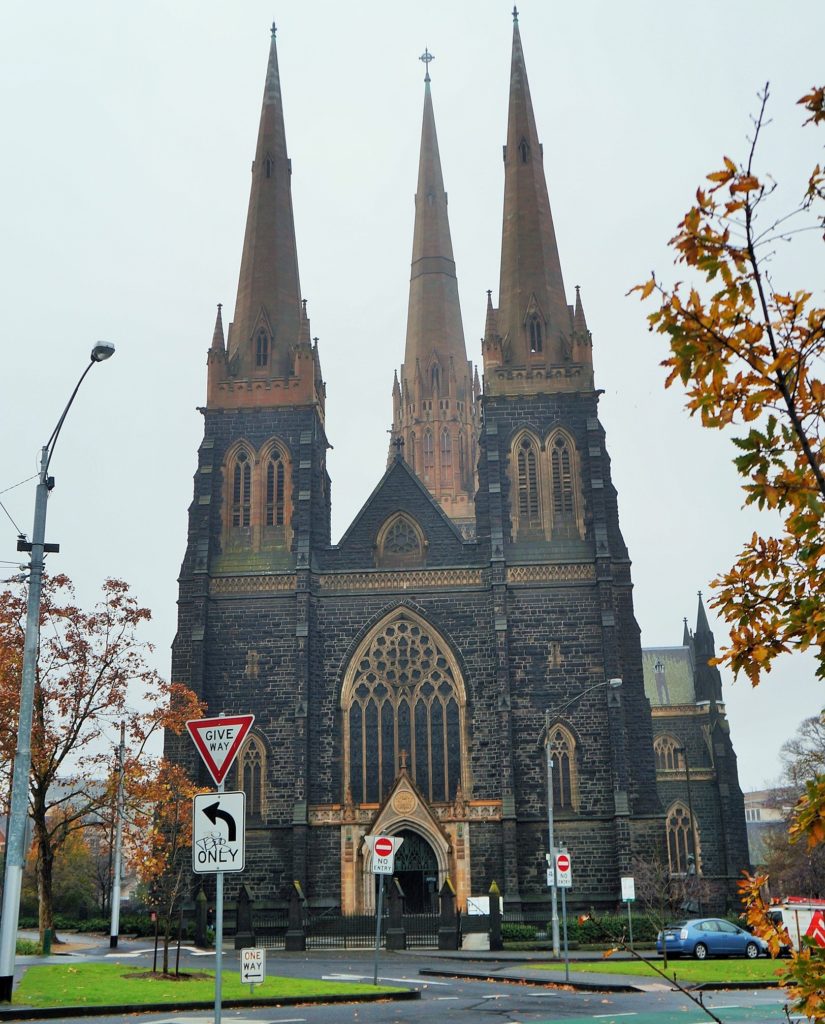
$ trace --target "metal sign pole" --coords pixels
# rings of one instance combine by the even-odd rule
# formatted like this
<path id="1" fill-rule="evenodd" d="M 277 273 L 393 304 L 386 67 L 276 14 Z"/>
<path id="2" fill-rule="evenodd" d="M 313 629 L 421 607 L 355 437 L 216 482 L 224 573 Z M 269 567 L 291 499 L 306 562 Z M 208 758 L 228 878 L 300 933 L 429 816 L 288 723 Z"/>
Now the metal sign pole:
<path id="1" fill-rule="evenodd" d="M 632 924 L 631 903 L 629 900 L 627 903 L 628 916 L 629 934 L 629 941 L 630 949 L 633 950 L 633 928 Z"/>
<path id="2" fill-rule="evenodd" d="M 566 887 L 561 888 L 562 908 L 563 932 L 563 941 L 565 968 L 565 980 L 568 984 L 570 979 L 569 960 L 568 935 L 566 900 Z"/>
<path id="3" fill-rule="evenodd" d="M 223 885 L 223 871 L 218 870 L 216 874 L 215 948 L 216 952 L 215 964 L 216 968 L 215 979 L 215 1007 L 214 1018 L 215 1024 L 221 1024 L 222 1016 L 222 956 L 223 934 L 223 904 L 224 900 Z M 218 786 L 217 791 L 220 796 L 224 791 L 224 785 L 222 781 Z"/>
<path id="4" fill-rule="evenodd" d="M 374 962 L 374 977 L 373 981 L 374 985 L 378 986 L 378 967 L 381 927 L 383 911 L 384 874 L 378 874 L 378 892 L 376 916 L 376 932 Z"/>

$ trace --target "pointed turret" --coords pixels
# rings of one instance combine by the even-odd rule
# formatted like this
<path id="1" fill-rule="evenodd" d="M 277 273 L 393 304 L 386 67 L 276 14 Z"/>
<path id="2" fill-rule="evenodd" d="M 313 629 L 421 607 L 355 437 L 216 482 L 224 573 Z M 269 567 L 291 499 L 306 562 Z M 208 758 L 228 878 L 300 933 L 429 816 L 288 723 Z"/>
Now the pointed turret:
<path id="1" fill-rule="evenodd" d="M 224 333 L 222 319 L 222 303 L 217 303 L 217 312 L 210 351 L 217 353 L 221 353 L 225 352 Z"/>
<path id="2" fill-rule="evenodd" d="M 697 626 L 692 638 L 695 657 L 695 691 L 697 700 L 705 700 L 722 701 L 722 681 L 718 668 L 708 663 L 715 658 L 715 640 L 709 625 L 700 590 L 698 595 Z"/>
<path id="3" fill-rule="evenodd" d="M 697 593 L 698 599 L 697 622 L 695 637 L 710 635 L 712 641 L 712 635 L 704 606 L 701 591 Z"/>
<path id="4" fill-rule="evenodd" d="M 315 385 L 308 323 L 301 298 L 291 193 L 291 164 L 287 151 L 275 32 L 273 24 L 255 155 L 234 318 L 230 325 L 227 342 L 227 378 L 223 388 L 210 388 L 209 405 L 234 407 L 249 404 L 303 404 L 314 401 L 323 407 L 323 396 Z M 236 387 L 240 381 L 251 383 L 252 391 Z M 250 396 L 263 388 L 267 395 Z M 289 380 L 289 387 L 274 383 Z"/>
<path id="5" fill-rule="evenodd" d="M 389 460 L 395 455 L 397 437 L 404 438 L 403 455 L 452 519 L 470 521 L 474 514 L 475 477 L 474 473 L 477 427 L 471 365 L 467 359 L 443 177 L 434 116 L 429 69 L 432 56 L 427 49 L 421 58 L 427 64 L 417 186 L 405 355 L 400 375 L 404 401 L 394 388 L 394 412 Z"/>
<path id="6" fill-rule="evenodd" d="M 534 392 L 592 389 L 592 366 L 585 346 L 574 346 L 572 310 L 568 307 L 543 164 L 543 152 L 536 126 L 517 17 L 514 13 L 507 139 L 504 149 L 505 183 L 498 318 L 504 364 L 497 373 L 487 373 L 485 387 L 489 393 Z M 510 371 L 517 367 L 527 371 L 514 376 Z"/>

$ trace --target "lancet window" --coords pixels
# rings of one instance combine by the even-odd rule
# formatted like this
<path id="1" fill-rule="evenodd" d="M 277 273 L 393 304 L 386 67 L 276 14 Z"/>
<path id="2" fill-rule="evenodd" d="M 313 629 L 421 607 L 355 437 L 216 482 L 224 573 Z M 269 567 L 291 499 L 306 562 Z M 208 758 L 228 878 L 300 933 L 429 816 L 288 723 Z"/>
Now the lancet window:
<path id="1" fill-rule="evenodd" d="M 575 810 L 578 803 L 575 750 L 576 746 L 574 737 L 567 729 L 560 725 L 555 725 L 550 729 L 547 741 L 550 746 L 550 755 L 552 762 L 553 803 L 555 809 L 566 810 Z"/>
<path id="2" fill-rule="evenodd" d="M 540 319 L 537 315 L 531 315 L 528 320 L 528 325 L 530 348 L 531 353 L 538 353 L 542 352 L 543 346 L 543 336 L 542 327 Z"/>
<path id="3" fill-rule="evenodd" d="M 452 467 L 452 438 L 448 427 L 444 427 L 441 433 L 441 471 L 442 481 L 447 484 L 450 480 Z"/>
<path id="4" fill-rule="evenodd" d="M 463 680 L 445 643 L 422 621 L 405 611 L 385 620 L 361 646 L 349 668 L 342 695 L 346 775 L 355 803 L 378 803 L 387 795 L 403 766 L 407 769 L 426 798 L 433 803 L 454 800 L 459 782 L 466 793 L 461 777 L 464 760 L 464 725 L 465 703 Z"/>
<path id="5" fill-rule="evenodd" d="M 252 459 L 250 454 L 245 448 L 241 448 L 235 456 L 231 471 L 231 522 L 233 527 L 249 527 L 251 519 L 252 489 Z"/>
<path id="6" fill-rule="evenodd" d="M 434 470 L 434 455 L 433 436 L 431 430 L 426 430 L 423 436 L 423 465 L 425 476 L 427 476 Z"/>
<path id="7" fill-rule="evenodd" d="M 668 811 L 666 819 L 666 832 L 670 873 L 674 875 L 687 875 L 692 867 L 697 871 L 699 870 L 698 841 L 698 827 L 693 823 L 693 829 L 689 810 L 681 801 L 676 801 Z M 692 865 L 690 859 L 691 855 L 696 859 Z"/>
<path id="8" fill-rule="evenodd" d="M 245 792 L 247 811 L 252 815 L 262 815 L 264 810 L 264 785 L 266 762 L 266 751 L 262 740 L 253 734 L 247 738 L 238 755 L 237 768 L 237 785 Z"/>
<path id="9" fill-rule="evenodd" d="M 256 367 L 266 367 L 269 362 L 269 339 L 268 335 L 264 329 L 260 329 L 256 336 L 255 361 Z"/>
<path id="10" fill-rule="evenodd" d="M 518 518 L 519 529 L 535 529 L 541 527 L 541 505 L 538 445 L 532 437 L 524 436 L 518 444 L 516 455 L 516 483 Z"/>
<path id="11" fill-rule="evenodd" d="M 667 735 L 657 737 L 654 742 L 655 765 L 657 770 L 667 770 L 671 771 L 683 769 L 684 765 L 682 744 L 672 736 Z"/>
<path id="12" fill-rule="evenodd" d="M 264 521 L 266 526 L 283 526 L 285 521 L 285 470 L 284 459 L 281 451 L 276 446 L 271 452 L 266 462 L 265 471 L 265 514 Z"/>

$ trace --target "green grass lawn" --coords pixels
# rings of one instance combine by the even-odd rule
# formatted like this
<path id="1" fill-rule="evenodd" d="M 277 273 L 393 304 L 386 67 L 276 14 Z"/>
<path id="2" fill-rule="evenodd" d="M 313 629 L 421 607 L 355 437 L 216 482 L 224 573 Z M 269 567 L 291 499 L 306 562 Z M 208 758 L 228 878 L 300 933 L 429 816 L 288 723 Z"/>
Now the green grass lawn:
<path id="1" fill-rule="evenodd" d="M 678 981 L 694 983 L 709 982 L 737 982 L 774 981 L 780 963 L 769 959 L 748 960 L 744 959 L 730 959 L 699 961 L 678 958 L 669 960 L 666 974 L 669 979 L 675 974 Z M 625 974 L 655 979 L 660 976 L 649 966 L 637 960 L 604 959 L 598 962 L 570 962 L 570 972 Z M 551 964 L 530 964 L 526 966 L 558 971 L 564 967 L 557 962 Z M 664 971 L 662 960 L 657 960 L 655 965 Z"/>
<path id="2" fill-rule="evenodd" d="M 179 980 L 145 977 L 145 969 L 111 963 L 82 963 L 75 965 L 38 965 L 27 969 L 13 997 L 14 1004 L 41 1007 L 57 1006 L 132 1005 L 197 1001 L 210 1001 L 214 999 L 214 971 L 195 971 L 199 975 L 209 975 L 202 978 Z M 264 984 L 255 986 L 253 997 L 247 984 L 242 986 L 238 972 L 222 972 L 222 995 L 224 999 L 254 998 L 321 997 L 332 995 L 350 995 L 354 998 L 367 993 L 391 993 L 405 990 L 401 988 L 269 976 Z"/>

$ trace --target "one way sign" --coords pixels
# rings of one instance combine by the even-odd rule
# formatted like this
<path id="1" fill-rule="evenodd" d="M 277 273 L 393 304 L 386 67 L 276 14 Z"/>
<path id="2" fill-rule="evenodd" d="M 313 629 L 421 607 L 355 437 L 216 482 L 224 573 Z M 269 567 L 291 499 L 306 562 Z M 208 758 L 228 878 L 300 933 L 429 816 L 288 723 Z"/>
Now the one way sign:
<path id="1" fill-rule="evenodd" d="M 193 836 L 192 847 L 193 871 L 197 873 L 230 872 L 243 871 L 245 862 L 245 792 L 206 793 L 198 795 L 193 798 Z"/>

